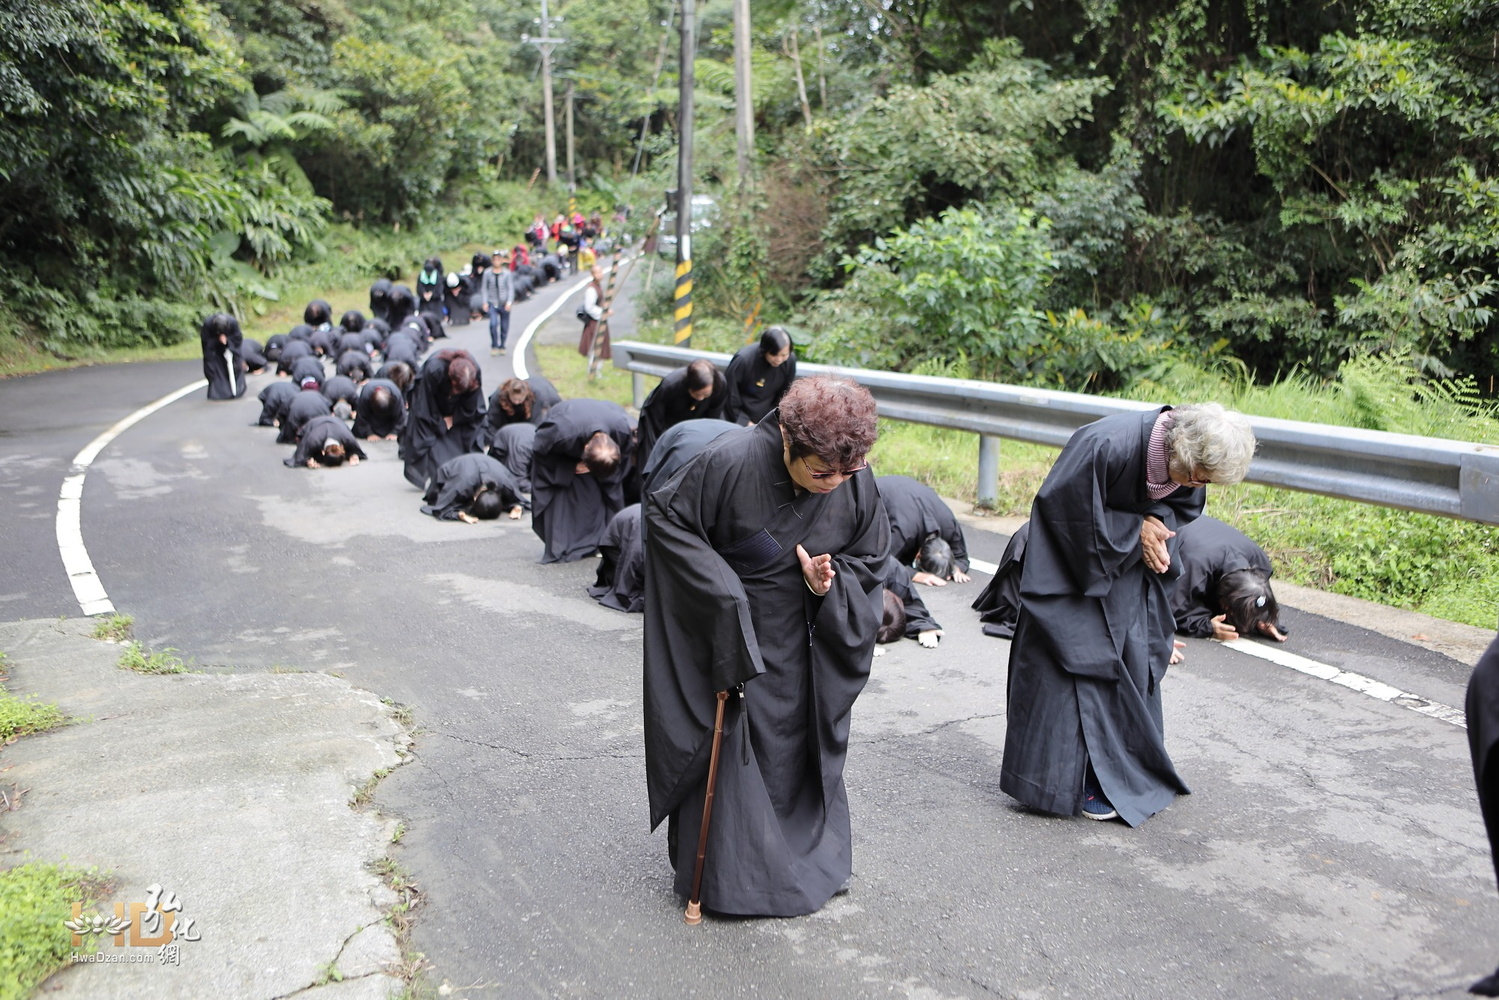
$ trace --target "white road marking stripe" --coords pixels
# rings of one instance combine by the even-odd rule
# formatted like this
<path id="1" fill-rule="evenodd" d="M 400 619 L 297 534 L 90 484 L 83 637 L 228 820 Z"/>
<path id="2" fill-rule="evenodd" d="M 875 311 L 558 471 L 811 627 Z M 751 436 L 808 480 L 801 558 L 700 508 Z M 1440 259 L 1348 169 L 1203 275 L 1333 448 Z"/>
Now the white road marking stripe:
<path id="1" fill-rule="evenodd" d="M 99 453 L 122 432 L 156 411 L 189 394 L 207 386 L 207 380 L 200 380 L 181 388 L 134 412 L 116 423 L 95 438 L 73 458 L 73 472 L 64 479 L 59 495 L 56 534 L 60 555 L 75 595 L 85 616 L 111 613 L 115 610 L 89 558 L 81 533 L 81 503 L 86 472 Z"/>
<path id="2" fill-rule="evenodd" d="M 569 298 L 586 287 L 592 280 L 591 276 L 584 279 L 567 289 L 526 327 L 515 344 L 515 355 L 512 365 L 515 377 L 524 380 L 529 378 L 528 369 L 525 359 L 525 351 L 530 341 L 542 324 L 553 316 Z M 621 259 L 620 264 L 630 263 L 639 254 Z"/>
<path id="3" fill-rule="evenodd" d="M 991 575 L 997 574 L 998 565 L 996 564 L 970 557 L 969 561 L 971 569 Z"/>
<path id="4" fill-rule="evenodd" d="M 1343 670 L 1272 646 L 1245 639 L 1237 639 L 1222 644 L 1226 647 L 1248 655 L 1266 660 L 1316 678 L 1334 683 L 1385 702 L 1392 703 L 1422 714 L 1466 729 L 1465 715 L 1462 711 L 1401 690 L 1385 683 L 1355 672 Z"/>

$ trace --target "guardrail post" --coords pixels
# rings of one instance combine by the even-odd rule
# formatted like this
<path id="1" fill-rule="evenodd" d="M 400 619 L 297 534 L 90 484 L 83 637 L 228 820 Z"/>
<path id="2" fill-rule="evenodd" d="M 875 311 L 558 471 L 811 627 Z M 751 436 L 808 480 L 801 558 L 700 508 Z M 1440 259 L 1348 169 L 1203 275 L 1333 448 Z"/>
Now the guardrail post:
<path id="1" fill-rule="evenodd" d="M 632 385 L 633 401 L 634 407 L 638 410 L 642 407 L 646 396 L 644 384 L 644 375 L 638 372 L 632 372 Z"/>
<path id="2" fill-rule="evenodd" d="M 996 507 L 998 503 L 998 491 L 1000 448 L 1001 438 L 991 435 L 979 434 L 979 443 L 977 498 L 977 505 L 986 508 Z"/>

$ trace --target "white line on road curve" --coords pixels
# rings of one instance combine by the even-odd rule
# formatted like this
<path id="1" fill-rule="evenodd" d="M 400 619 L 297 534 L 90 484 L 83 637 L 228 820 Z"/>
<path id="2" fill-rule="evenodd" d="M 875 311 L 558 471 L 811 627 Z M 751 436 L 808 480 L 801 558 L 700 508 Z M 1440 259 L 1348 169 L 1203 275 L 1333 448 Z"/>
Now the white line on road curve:
<path id="1" fill-rule="evenodd" d="M 528 324 L 516 342 L 514 360 L 512 365 L 515 377 L 524 380 L 529 378 L 528 368 L 525 359 L 525 351 L 531 340 L 542 324 L 552 317 L 571 296 L 585 288 L 593 280 L 588 277 L 567 288 L 559 297 Z M 621 264 L 632 262 L 638 254 L 621 260 Z"/>
<path id="2" fill-rule="evenodd" d="M 115 609 L 100 581 L 88 555 L 81 533 L 81 503 L 84 480 L 88 468 L 102 450 L 122 432 L 156 411 L 189 394 L 207 386 L 207 380 L 199 380 L 167 395 L 125 417 L 96 437 L 73 458 L 73 473 L 64 479 L 59 498 L 56 525 L 56 536 L 63 564 L 82 612 L 86 616 L 113 613 Z"/>

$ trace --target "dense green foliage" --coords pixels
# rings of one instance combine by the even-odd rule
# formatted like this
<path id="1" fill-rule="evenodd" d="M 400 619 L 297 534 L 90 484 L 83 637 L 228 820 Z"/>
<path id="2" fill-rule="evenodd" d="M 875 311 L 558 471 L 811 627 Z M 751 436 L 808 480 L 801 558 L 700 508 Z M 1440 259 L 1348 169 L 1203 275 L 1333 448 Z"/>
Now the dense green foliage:
<path id="1" fill-rule="evenodd" d="M 66 965 L 71 951 L 71 932 L 62 925 L 72 917 L 72 903 L 82 903 L 86 909 L 99 897 L 106 884 L 95 872 L 40 863 L 26 863 L 0 873 L 0 911 L 6 915 L 0 925 L 0 1000 L 24 1000 L 49 976 Z"/>

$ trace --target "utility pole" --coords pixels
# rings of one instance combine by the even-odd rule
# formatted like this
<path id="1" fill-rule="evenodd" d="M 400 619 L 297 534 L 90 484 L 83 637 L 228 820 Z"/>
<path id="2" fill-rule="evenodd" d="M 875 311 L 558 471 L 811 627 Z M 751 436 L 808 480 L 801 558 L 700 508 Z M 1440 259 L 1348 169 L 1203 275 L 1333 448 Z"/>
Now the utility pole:
<path id="1" fill-rule="evenodd" d="M 543 88 L 545 144 L 545 159 L 548 187 L 555 187 L 557 179 L 555 127 L 551 73 L 551 56 L 555 47 L 566 42 L 564 38 L 551 38 L 551 20 L 548 8 L 548 0 L 541 0 L 541 16 L 540 21 L 541 37 L 535 38 L 523 35 L 522 41 L 537 45 L 541 55 L 542 84 Z"/>
<path id="2" fill-rule="evenodd" d="M 573 81 L 569 81 L 565 97 L 566 151 L 569 204 L 569 220 L 576 209 L 575 197 L 576 187 L 574 129 L 574 100 L 575 86 Z"/>
<path id="3" fill-rule="evenodd" d="M 737 160 L 741 192 L 748 185 L 752 167 L 754 135 L 754 115 L 751 79 L 750 0 L 734 0 L 733 17 Z"/>
<path id="4" fill-rule="evenodd" d="M 692 333 L 692 288 L 691 237 L 694 116 L 693 112 L 695 39 L 695 0 L 682 0 L 682 11 L 679 102 L 679 151 L 677 201 L 677 262 L 674 295 L 674 343 L 689 347 Z"/>

